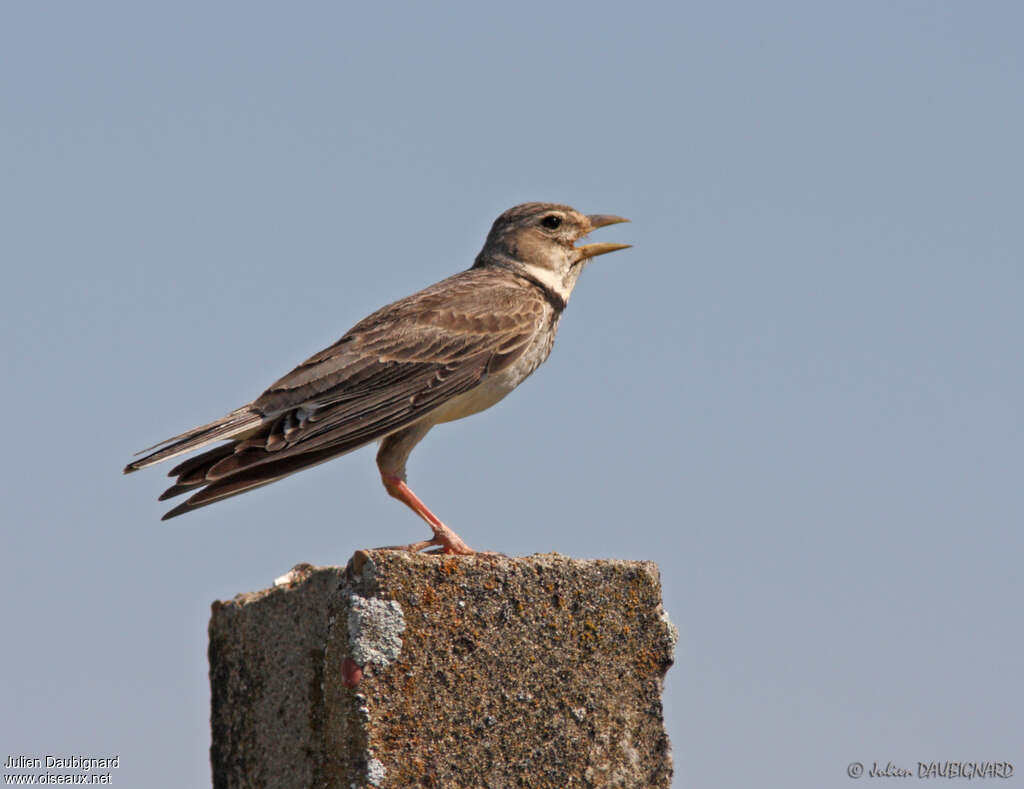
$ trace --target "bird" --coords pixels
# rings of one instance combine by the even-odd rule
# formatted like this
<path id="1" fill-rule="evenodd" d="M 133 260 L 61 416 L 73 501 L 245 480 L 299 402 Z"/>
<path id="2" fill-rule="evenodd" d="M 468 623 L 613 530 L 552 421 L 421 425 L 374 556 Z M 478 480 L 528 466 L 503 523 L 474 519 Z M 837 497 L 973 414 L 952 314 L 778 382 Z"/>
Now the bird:
<path id="1" fill-rule="evenodd" d="M 575 245 L 593 230 L 629 220 L 615 215 L 583 214 L 564 204 L 533 202 L 511 207 L 496 219 L 471 267 L 380 309 L 360 321 L 333 344 L 305 360 L 251 402 L 217 419 L 140 451 L 124 470 L 127 474 L 208 446 L 217 445 L 174 466 L 167 475 L 177 479 L 158 499 L 162 501 L 188 492 L 192 495 L 162 516 L 163 521 L 262 486 L 377 441 L 377 466 L 386 492 L 413 510 L 433 531 L 429 539 L 390 548 L 415 552 L 432 548 L 437 553 L 470 555 L 476 553 L 414 494 L 407 483 L 406 464 L 412 450 L 435 425 L 472 415 L 495 405 L 534 372 L 551 352 L 559 322 L 583 268 L 594 258 L 632 245 L 606 242 Z"/>

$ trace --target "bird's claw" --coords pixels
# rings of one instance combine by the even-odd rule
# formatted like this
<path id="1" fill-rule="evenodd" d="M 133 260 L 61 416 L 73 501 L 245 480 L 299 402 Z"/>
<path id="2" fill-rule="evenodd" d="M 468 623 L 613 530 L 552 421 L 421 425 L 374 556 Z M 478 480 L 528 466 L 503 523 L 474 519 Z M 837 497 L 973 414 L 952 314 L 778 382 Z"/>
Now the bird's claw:
<path id="1" fill-rule="evenodd" d="M 428 548 L 436 547 L 436 550 L 427 552 L 433 554 L 458 555 L 474 555 L 478 554 L 449 529 L 447 534 L 438 533 L 431 539 L 400 546 L 383 546 L 377 550 L 387 550 L 406 551 L 412 553 L 421 552 Z"/>

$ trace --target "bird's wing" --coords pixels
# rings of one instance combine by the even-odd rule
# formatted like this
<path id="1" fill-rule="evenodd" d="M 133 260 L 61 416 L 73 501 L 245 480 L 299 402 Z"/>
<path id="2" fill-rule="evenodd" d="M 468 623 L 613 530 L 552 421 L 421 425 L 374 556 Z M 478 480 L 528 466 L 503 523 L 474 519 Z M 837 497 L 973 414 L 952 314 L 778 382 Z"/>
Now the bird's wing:
<path id="1" fill-rule="evenodd" d="M 469 271 L 379 310 L 356 325 L 336 343 L 311 357 L 266 390 L 252 405 L 262 413 L 278 415 L 267 431 L 244 441 L 254 447 L 265 434 L 265 449 L 273 451 L 280 443 L 312 449 L 323 444 L 327 433 L 333 441 L 346 441 L 356 433 L 366 435 L 365 443 L 415 421 L 453 396 L 472 388 L 487 374 L 506 367 L 522 354 L 542 327 L 546 312 L 544 299 L 520 292 L 503 280 L 479 276 L 484 272 Z"/>
<path id="2" fill-rule="evenodd" d="M 485 271 L 470 270 L 382 309 L 360 322 L 336 343 L 313 356 L 268 388 L 250 407 L 265 420 L 262 427 L 178 465 L 170 474 L 179 478 L 161 499 L 206 486 L 173 512 L 185 511 L 272 481 L 358 447 L 411 424 L 451 398 L 476 386 L 484 377 L 513 363 L 529 346 L 550 312 L 543 297 Z"/>

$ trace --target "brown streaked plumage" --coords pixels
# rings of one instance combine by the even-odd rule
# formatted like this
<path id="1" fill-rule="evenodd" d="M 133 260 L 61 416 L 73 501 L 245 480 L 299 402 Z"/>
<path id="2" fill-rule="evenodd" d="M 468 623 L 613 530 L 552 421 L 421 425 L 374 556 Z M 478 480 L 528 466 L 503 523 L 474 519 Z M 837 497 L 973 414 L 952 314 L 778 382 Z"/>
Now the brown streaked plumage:
<path id="1" fill-rule="evenodd" d="M 575 247 L 575 242 L 596 228 L 628 220 L 608 215 L 585 216 L 562 204 L 530 203 L 511 208 L 497 218 L 473 267 L 381 309 L 359 322 L 337 342 L 311 357 L 266 390 L 259 398 L 219 419 L 158 444 L 124 469 L 131 472 L 223 440 L 228 441 L 178 464 L 168 474 L 178 480 L 159 497 L 161 501 L 190 491 L 193 495 L 164 515 L 164 520 L 272 482 L 377 440 L 382 442 L 376 459 L 386 490 L 420 515 L 432 527 L 434 538 L 402 547 L 413 551 L 436 545 L 449 554 L 473 552 L 407 488 L 404 469 L 411 450 L 434 425 L 473 414 L 493 405 L 527 377 L 550 353 L 560 317 L 583 266 L 592 258 L 629 245 L 598 243 Z"/>

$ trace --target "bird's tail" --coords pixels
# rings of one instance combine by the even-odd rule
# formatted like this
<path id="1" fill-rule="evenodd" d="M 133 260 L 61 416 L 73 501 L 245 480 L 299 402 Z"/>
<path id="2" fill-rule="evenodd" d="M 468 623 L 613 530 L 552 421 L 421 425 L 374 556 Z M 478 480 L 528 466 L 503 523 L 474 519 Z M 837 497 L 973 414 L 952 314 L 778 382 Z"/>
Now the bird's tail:
<path id="1" fill-rule="evenodd" d="M 264 422 L 264 416 L 250 406 L 244 406 L 211 423 L 197 427 L 184 433 L 165 440 L 136 454 L 149 453 L 127 465 L 124 469 L 124 473 L 129 473 L 225 439 L 241 439 L 260 428 Z"/>

